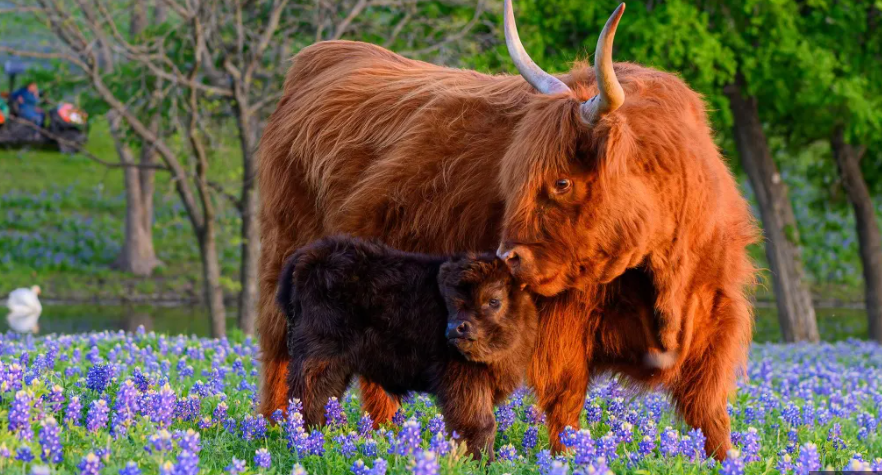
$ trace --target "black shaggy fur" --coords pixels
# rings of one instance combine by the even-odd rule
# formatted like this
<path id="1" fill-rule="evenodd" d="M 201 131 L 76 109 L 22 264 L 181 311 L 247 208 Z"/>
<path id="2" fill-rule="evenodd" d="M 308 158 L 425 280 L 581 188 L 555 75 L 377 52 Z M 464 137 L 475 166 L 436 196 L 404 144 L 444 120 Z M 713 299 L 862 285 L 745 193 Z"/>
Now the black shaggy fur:
<path id="1" fill-rule="evenodd" d="M 537 313 L 530 295 L 510 277 L 505 264 L 490 254 L 441 257 L 402 252 L 378 243 L 347 237 L 329 237 L 303 247 L 287 260 L 280 278 L 278 300 L 288 317 L 288 348 L 291 359 L 288 375 L 289 398 L 301 398 L 306 424 L 324 424 L 323 408 L 329 397 L 341 397 L 355 374 L 381 385 L 389 394 L 399 397 L 409 391 L 427 392 L 436 395 L 447 425 L 465 438 L 470 452 L 477 458 L 483 450 L 492 459 L 496 425 L 493 408 L 521 384 L 535 344 Z"/>

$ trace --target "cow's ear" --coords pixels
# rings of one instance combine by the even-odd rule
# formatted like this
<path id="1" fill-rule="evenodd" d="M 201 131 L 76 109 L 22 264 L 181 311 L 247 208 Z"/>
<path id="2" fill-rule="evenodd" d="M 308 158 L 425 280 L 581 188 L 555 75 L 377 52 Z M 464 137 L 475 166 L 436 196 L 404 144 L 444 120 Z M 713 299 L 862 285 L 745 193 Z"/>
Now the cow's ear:
<path id="1" fill-rule="evenodd" d="M 599 121 L 592 131 L 595 145 L 595 152 L 597 157 L 598 171 L 604 179 L 611 180 L 627 175 L 629 169 L 633 169 L 631 163 L 636 159 L 637 146 L 635 136 L 626 119 L 622 114 L 612 114 Z"/>

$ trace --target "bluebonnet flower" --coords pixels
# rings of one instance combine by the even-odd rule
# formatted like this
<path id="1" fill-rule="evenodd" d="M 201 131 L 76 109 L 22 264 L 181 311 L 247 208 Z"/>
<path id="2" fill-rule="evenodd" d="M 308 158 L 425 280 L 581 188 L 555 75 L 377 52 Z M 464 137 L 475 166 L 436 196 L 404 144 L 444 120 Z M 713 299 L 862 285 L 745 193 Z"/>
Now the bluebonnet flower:
<path id="1" fill-rule="evenodd" d="M 730 449 L 727 455 L 727 459 L 722 462 L 722 467 L 720 471 L 720 475 L 744 475 L 744 461 L 742 460 L 740 452 L 736 449 Z"/>
<path id="2" fill-rule="evenodd" d="M 267 428 L 266 421 L 261 414 L 255 415 L 257 416 L 246 415 L 241 424 L 242 434 L 243 439 L 247 441 L 264 438 L 266 433 Z"/>
<path id="3" fill-rule="evenodd" d="M 106 402 L 102 399 L 93 401 L 87 414 L 86 427 L 88 431 L 94 433 L 107 427 L 109 416 L 109 409 Z"/>
<path id="4" fill-rule="evenodd" d="M 389 453 L 404 456 L 413 454 L 418 447 L 421 441 L 421 435 L 420 424 L 414 419 L 409 419 L 403 426 L 397 437 L 390 446 Z"/>
<path id="5" fill-rule="evenodd" d="M 225 469 L 228 473 L 232 475 L 236 475 L 240 474 L 244 472 L 246 468 L 245 461 L 237 459 L 238 458 L 233 457 L 231 464 L 226 467 Z"/>
<path id="6" fill-rule="evenodd" d="M 270 468 L 271 464 L 271 458 L 270 454 L 266 448 L 262 448 L 255 451 L 254 462 L 255 466 L 262 468 Z"/>
<path id="7" fill-rule="evenodd" d="M 525 418 L 527 423 L 532 424 L 544 424 L 546 420 L 545 414 L 541 410 L 537 405 L 531 405 L 525 409 Z"/>
<path id="8" fill-rule="evenodd" d="M 20 438 L 27 441 L 33 439 L 33 431 L 30 421 L 30 415 L 32 399 L 32 395 L 23 390 L 19 390 L 15 395 L 8 416 L 8 427 L 11 432 L 18 433 Z"/>
<path id="9" fill-rule="evenodd" d="M 154 434 L 148 437 L 148 445 L 144 447 L 147 452 L 152 454 L 154 451 L 161 452 L 170 451 L 173 447 L 173 441 L 171 433 L 164 429 L 161 429 Z"/>
<path id="10" fill-rule="evenodd" d="M 171 423 L 172 418 L 175 408 L 177 398 L 174 392 L 168 383 L 165 383 L 155 397 L 154 405 L 149 410 L 149 415 L 152 420 L 162 427 L 168 427 Z"/>
<path id="11" fill-rule="evenodd" d="M 227 404 L 223 402 L 219 402 L 213 411 L 213 417 L 215 421 L 220 422 L 225 420 L 227 416 L 227 412 L 228 408 Z"/>
<path id="12" fill-rule="evenodd" d="M 795 466 L 795 472 L 799 475 L 806 475 L 810 472 L 820 470 L 820 460 L 816 444 L 810 443 L 805 443 L 800 449 L 798 457 Z"/>
<path id="13" fill-rule="evenodd" d="M 199 458 L 196 453 L 186 450 L 182 450 L 177 457 L 173 475 L 196 475 L 199 471 L 198 465 L 199 463 Z"/>
<path id="14" fill-rule="evenodd" d="M 392 421 L 393 424 L 400 427 L 405 422 L 406 418 L 405 413 L 399 408 L 393 416 Z"/>
<path id="15" fill-rule="evenodd" d="M 497 431 L 501 433 L 507 431 L 514 423 L 517 418 L 511 403 L 505 403 L 496 408 L 496 413 Z"/>
<path id="16" fill-rule="evenodd" d="M 30 448 L 26 446 L 23 446 L 18 449 L 15 456 L 15 459 L 26 463 L 31 462 L 35 458 Z"/>
<path id="17" fill-rule="evenodd" d="M 336 397 L 331 397 L 325 406 L 325 413 L 327 424 L 330 426 L 341 426 L 346 424 L 346 419 L 342 407 Z"/>
<path id="18" fill-rule="evenodd" d="M 124 468 L 120 469 L 119 475 L 141 475 L 141 471 L 137 464 L 132 461 L 128 461 Z"/>
<path id="19" fill-rule="evenodd" d="M 617 458 L 617 453 L 618 443 L 616 439 L 613 435 L 608 433 L 599 439 L 597 446 L 597 451 L 599 455 L 607 460 L 613 460 Z"/>
<path id="20" fill-rule="evenodd" d="M 578 431 L 572 436 L 574 452 L 574 463 L 581 465 L 588 464 L 596 455 L 597 451 L 589 430 L 583 429 Z"/>
<path id="21" fill-rule="evenodd" d="M 381 458 L 377 458 L 374 462 L 373 466 L 368 473 L 368 475 L 385 475 L 387 470 L 387 461 Z"/>
<path id="22" fill-rule="evenodd" d="M 372 431 L 374 422 L 368 412 L 364 412 L 358 423 L 358 433 L 363 437 L 367 437 L 370 433 Z"/>
<path id="23" fill-rule="evenodd" d="M 321 431 L 313 430 L 310 434 L 307 442 L 308 450 L 311 455 L 315 455 L 322 456 L 324 453 L 324 437 Z"/>
<path id="24" fill-rule="evenodd" d="M 834 423 L 830 429 L 828 433 L 827 440 L 832 443 L 834 449 L 840 450 L 845 448 L 845 443 L 841 437 L 841 425 L 838 423 Z"/>
<path id="25" fill-rule="evenodd" d="M 435 434 L 439 432 L 443 432 L 446 430 L 443 415 L 437 413 L 428 423 L 426 428 L 430 434 Z"/>
<path id="26" fill-rule="evenodd" d="M 535 448 L 538 442 L 538 427 L 534 425 L 530 425 L 525 432 L 522 441 L 522 449 L 527 453 L 534 448 Z"/>
<path id="27" fill-rule="evenodd" d="M 498 460 L 503 461 L 513 461 L 517 459 L 518 455 L 516 450 L 512 444 L 507 444 L 499 449 L 497 456 Z"/>
<path id="28" fill-rule="evenodd" d="M 367 467 L 362 459 L 357 459 L 352 465 L 350 469 L 353 475 L 368 475 L 369 471 L 368 467 Z"/>
<path id="29" fill-rule="evenodd" d="M 790 454 L 786 453 L 786 451 L 782 451 L 778 453 L 778 459 L 776 463 L 776 469 L 782 474 L 788 473 L 795 468 Z"/>
<path id="30" fill-rule="evenodd" d="M 90 453 L 82 458 L 81 462 L 77 466 L 80 471 L 80 475 L 99 475 L 100 471 L 103 467 L 101 460 L 95 453 Z"/>
<path id="31" fill-rule="evenodd" d="M 759 461 L 759 435 L 757 430 L 753 427 L 749 427 L 747 431 L 744 434 L 742 440 L 742 457 L 745 462 Z"/>
<path id="32" fill-rule="evenodd" d="M 437 454 L 437 455 L 442 457 L 448 454 L 451 449 L 451 445 L 450 440 L 446 438 L 445 433 L 440 431 L 435 433 L 430 440 L 429 445 L 429 449 Z"/>
<path id="33" fill-rule="evenodd" d="M 364 441 L 361 448 L 361 452 L 364 456 L 369 457 L 375 457 L 377 454 L 377 443 L 373 438 L 369 438 Z"/>
<path id="34" fill-rule="evenodd" d="M 107 385 L 111 378 L 111 369 L 109 365 L 105 364 L 96 364 L 89 368 L 86 377 L 86 387 L 91 390 L 101 393 L 105 391 Z"/>
<path id="35" fill-rule="evenodd" d="M 348 458 L 354 456 L 357 451 L 356 440 L 359 438 L 355 432 L 350 432 L 346 435 L 338 435 L 334 440 L 338 445 L 337 449 L 344 457 Z"/>
<path id="36" fill-rule="evenodd" d="M 673 457 L 678 455 L 679 447 L 679 433 L 670 427 L 668 427 L 662 432 L 661 437 L 659 450 L 664 457 Z"/>
<path id="37" fill-rule="evenodd" d="M 644 436 L 643 440 L 638 444 L 638 453 L 645 457 L 651 454 L 655 447 L 655 442 L 653 438 L 649 436 Z"/>
<path id="38" fill-rule="evenodd" d="M 439 472 L 439 466 L 437 458 L 433 451 L 419 451 L 416 456 L 416 462 L 411 472 L 415 475 L 437 475 Z"/>
<path id="39" fill-rule="evenodd" d="M 180 449 L 194 453 L 198 453 L 201 449 L 200 441 L 201 437 L 200 434 L 192 429 L 189 429 L 185 431 L 176 431 L 173 438 L 177 440 L 178 446 Z"/>
<path id="40" fill-rule="evenodd" d="M 55 418 L 50 416 L 41 423 L 41 427 L 39 435 L 39 440 L 41 447 L 41 461 L 57 464 L 63 461 L 63 449 L 61 445 L 59 436 L 60 429 Z"/>
<path id="41" fill-rule="evenodd" d="M 283 421 L 284 419 L 284 414 L 282 410 L 281 409 L 277 409 L 270 415 L 270 420 L 274 422 L 275 423 L 279 423 Z"/>

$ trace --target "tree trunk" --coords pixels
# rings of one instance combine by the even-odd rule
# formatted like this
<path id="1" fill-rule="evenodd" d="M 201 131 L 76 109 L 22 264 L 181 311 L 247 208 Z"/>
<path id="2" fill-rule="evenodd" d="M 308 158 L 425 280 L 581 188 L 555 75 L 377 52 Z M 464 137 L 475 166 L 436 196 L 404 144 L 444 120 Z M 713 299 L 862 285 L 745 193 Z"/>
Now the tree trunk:
<path id="1" fill-rule="evenodd" d="M 223 292 L 221 284 L 221 274 L 216 241 L 215 223 L 213 219 L 206 219 L 203 226 L 198 232 L 199 245 L 202 261 L 205 297 L 210 316 L 211 334 L 212 338 L 220 338 L 226 335 L 226 317 L 223 299 Z"/>
<path id="2" fill-rule="evenodd" d="M 241 231 L 242 242 L 241 247 L 241 267 L 240 271 L 241 291 L 239 302 L 239 328 L 246 334 L 251 335 L 255 334 L 258 297 L 258 273 L 259 241 L 258 201 L 256 184 L 257 166 L 255 158 L 256 147 L 258 142 L 257 129 L 253 116 L 248 112 L 248 104 L 238 103 L 237 117 L 243 160 L 243 175 L 242 192 L 240 201 L 242 226 Z"/>
<path id="3" fill-rule="evenodd" d="M 130 14 L 130 26 L 129 24 L 130 39 L 133 40 L 145 30 L 147 25 L 147 9 L 146 0 L 132 0 Z"/>
<path id="4" fill-rule="evenodd" d="M 142 227 L 144 227 L 145 233 L 152 239 L 152 231 L 154 211 L 155 169 L 147 168 L 141 168 L 140 173 L 141 199 L 144 210 Z M 147 166 L 156 164 L 156 149 L 146 141 L 142 141 L 141 145 L 140 164 Z M 150 130 L 154 135 L 159 135 L 160 119 L 159 112 L 151 119 Z"/>
<path id="5" fill-rule="evenodd" d="M 167 8 L 165 2 L 167 0 L 155 0 L 154 3 L 153 18 L 152 20 L 154 25 L 158 25 L 164 23 L 167 19 Z"/>
<path id="6" fill-rule="evenodd" d="M 125 165 L 130 165 L 123 168 L 125 185 L 126 208 L 125 229 L 124 241 L 121 252 L 114 266 L 121 270 L 140 276 L 149 276 L 157 264 L 150 228 L 144 226 L 146 212 L 143 200 L 139 169 L 135 167 L 136 163 L 128 146 L 124 143 L 120 129 L 121 117 L 112 111 L 107 114 L 110 130 L 120 161 Z"/>
<path id="7" fill-rule="evenodd" d="M 779 320 L 784 340 L 788 342 L 801 341 L 817 342 L 819 338 L 815 314 L 809 289 L 804 280 L 796 221 L 785 184 L 771 155 L 758 113 L 757 100 L 753 97 L 742 96 L 743 79 L 740 75 L 735 82 L 725 88 L 734 120 L 734 136 L 741 163 L 748 176 L 759 206 L 763 228 L 766 239 L 765 248 L 772 275 Z"/>
<path id="8" fill-rule="evenodd" d="M 861 171 L 860 162 L 865 152 L 865 147 L 856 147 L 847 143 L 844 134 L 844 129 L 840 127 L 835 130 L 831 142 L 832 151 L 843 184 L 854 211 L 865 285 L 865 296 L 866 308 L 869 324 L 869 336 L 876 341 L 882 343 L 882 236 L 870 192 Z"/>

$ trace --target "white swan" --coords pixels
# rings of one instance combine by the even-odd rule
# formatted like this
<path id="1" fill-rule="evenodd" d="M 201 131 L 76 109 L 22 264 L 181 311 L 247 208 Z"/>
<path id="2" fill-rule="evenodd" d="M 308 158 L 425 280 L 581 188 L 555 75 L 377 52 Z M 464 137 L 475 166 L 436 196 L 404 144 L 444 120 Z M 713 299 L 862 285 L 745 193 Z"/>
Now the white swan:
<path id="1" fill-rule="evenodd" d="M 39 286 L 34 286 L 30 288 L 21 288 L 13 290 L 9 295 L 7 302 L 7 306 L 11 312 L 7 316 L 7 320 L 10 327 L 15 331 L 21 333 L 36 333 L 39 331 L 38 322 L 42 309 L 38 296 L 41 291 Z"/>

